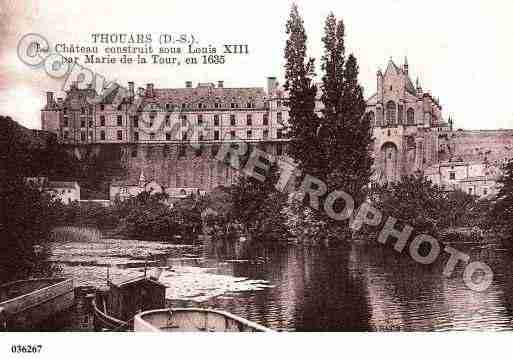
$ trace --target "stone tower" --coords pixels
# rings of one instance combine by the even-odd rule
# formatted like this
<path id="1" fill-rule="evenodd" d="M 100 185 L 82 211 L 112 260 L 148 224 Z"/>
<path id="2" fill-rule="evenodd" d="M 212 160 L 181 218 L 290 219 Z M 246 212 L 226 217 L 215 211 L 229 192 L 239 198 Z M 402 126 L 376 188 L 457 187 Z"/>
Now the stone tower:
<path id="1" fill-rule="evenodd" d="M 432 163 L 438 162 L 438 137 L 440 131 L 448 129 L 442 118 L 441 107 L 438 101 L 427 92 L 423 92 L 418 81 L 414 87 L 409 74 L 409 66 L 406 58 L 402 67 L 397 66 L 391 58 L 384 73 L 378 70 L 377 75 L 377 92 L 367 100 L 366 115 L 373 127 L 375 164 L 374 173 L 374 180 L 381 183 L 398 181 L 402 176 L 412 174 L 417 171 L 421 171 Z"/>

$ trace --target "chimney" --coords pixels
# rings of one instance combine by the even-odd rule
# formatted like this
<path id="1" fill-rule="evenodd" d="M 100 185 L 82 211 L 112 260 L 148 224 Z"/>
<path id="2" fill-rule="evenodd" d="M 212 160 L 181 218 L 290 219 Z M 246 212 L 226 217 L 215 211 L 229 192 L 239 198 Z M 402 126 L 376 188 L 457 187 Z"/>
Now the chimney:
<path id="1" fill-rule="evenodd" d="M 154 90 L 154 85 L 152 83 L 148 83 L 146 89 L 146 96 L 149 97 L 153 97 L 154 95 L 154 93 L 153 88 Z"/>
<path id="2" fill-rule="evenodd" d="M 47 104 L 48 105 L 50 105 L 54 103 L 53 96 L 53 92 L 46 92 Z"/>
<path id="3" fill-rule="evenodd" d="M 186 81 L 185 83 L 185 87 L 188 88 L 192 88 L 192 81 Z"/>
<path id="4" fill-rule="evenodd" d="M 134 83 L 135 82 L 130 81 L 129 83 L 128 81 L 128 86 L 130 97 L 134 97 L 135 96 Z"/>
<path id="5" fill-rule="evenodd" d="M 224 86 L 224 81 L 218 81 L 218 88 L 223 88 Z"/>
<path id="6" fill-rule="evenodd" d="M 277 85 L 276 77 L 268 77 L 267 80 L 267 91 L 268 95 L 272 94 L 276 89 Z"/>

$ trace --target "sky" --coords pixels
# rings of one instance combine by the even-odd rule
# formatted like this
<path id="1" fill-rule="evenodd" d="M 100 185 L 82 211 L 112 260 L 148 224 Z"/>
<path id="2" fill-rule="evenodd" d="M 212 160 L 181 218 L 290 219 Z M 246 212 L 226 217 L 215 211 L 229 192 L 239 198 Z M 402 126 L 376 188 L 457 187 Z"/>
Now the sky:
<path id="1" fill-rule="evenodd" d="M 153 82 L 156 87 L 183 87 L 186 80 L 195 83 L 224 81 L 226 87 L 266 86 L 266 77 L 275 76 L 283 83 L 283 50 L 286 38 L 285 27 L 292 1 L 286 0 L 260 1 L 243 1 L 219 0 L 215 1 L 177 0 L 156 1 L 90 0 L 78 3 L 57 1 L 0 0 L 0 114 L 10 116 L 28 128 L 40 128 L 40 110 L 44 104 L 46 91 L 60 92 L 63 82 L 51 78 L 42 70 L 28 67 L 17 57 L 17 45 L 22 36 L 28 33 L 39 33 L 52 43 L 91 45 L 91 33 L 192 33 L 200 44 L 219 46 L 225 43 L 248 43 L 250 55 L 230 59 L 227 64 L 196 66 L 146 65 L 87 65 L 93 70 L 112 80 L 125 84 L 133 80 L 137 87 Z M 304 20 L 308 38 L 309 56 L 319 59 L 322 55 L 321 41 L 325 17 L 331 11 L 346 24 L 346 47 L 357 56 L 360 68 L 360 80 L 367 98 L 376 91 L 376 73 L 378 69 L 384 70 L 389 59 L 401 66 L 407 55 L 411 79 L 420 78 L 422 87 L 440 99 L 445 119 L 452 115 L 456 128 L 473 129 L 513 128 L 513 49 L 510 42 L 513 37 L 513 1 L 437 1 L 398 0 L 376 1 L 360 0 L 310 1 L 296 1 Z"/>

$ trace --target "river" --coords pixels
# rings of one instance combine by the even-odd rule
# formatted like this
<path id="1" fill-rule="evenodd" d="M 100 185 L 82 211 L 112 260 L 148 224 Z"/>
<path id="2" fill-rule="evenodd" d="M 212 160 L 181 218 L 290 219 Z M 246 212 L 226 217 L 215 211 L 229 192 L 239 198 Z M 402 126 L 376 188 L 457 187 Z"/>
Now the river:
<path id="1" fill-rule="evenodd" d="M 442 256 L 432 265 L 417 264 L 406 254 L 397 253 L 387 246 L 372 242 L 360 242 L 334 247 L 287 245 L 261 245 L 247 242 L 234 244 L 230 243 L 206 241 L 190 245 L 177 245 L 168 243 L 102 238 L 93 241 L 52 243 L 50 260 L 59 264 L 65 275 L 73 276 L 77 285 L 105 285 L 107 276 L 113 280 L 141 275 L 145 270 L 151 272 L 158 268 L 162 269 L 161 280 L 168 286 L 166 297 L 173 306 L 196 306 L 221 308 L 274 329 L 291 331 L 429 331 L 468 330 L 511 330 L 513 322 L 513 251 L 500 244 L 459 243 L 454 246 L 471 256 L 471 260 L 485 261 L 494 271 L 494 282 L 485 292 L 475 292 L 467 288 L 462 279 L 462 266 L 458 266 L 450 278 L 443 277 L 442 271 L 448 257 Z"/>

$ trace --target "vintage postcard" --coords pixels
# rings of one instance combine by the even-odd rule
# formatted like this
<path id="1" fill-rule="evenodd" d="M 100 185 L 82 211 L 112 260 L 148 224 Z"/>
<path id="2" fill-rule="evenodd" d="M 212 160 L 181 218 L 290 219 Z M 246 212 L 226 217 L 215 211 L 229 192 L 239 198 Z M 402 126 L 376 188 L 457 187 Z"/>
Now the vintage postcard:
<path id="1" fill-rule="evenodd" d="M 0 331 L 6 332 L 5 353 L 42 355 L 47 350 L 42 340 L 9 341 L 9 332 L 95 332 L 94 339 L 111 332 L 158 332 L 161 338 L 185 332 L 265 332 L 272 337 L 288 332 L 470 332 L 511 331 L 513 324 L 513 114 L 511 110 L 513 2 L 331 1 L 168 1 L 142 2 L 93 0 L 67 3 L 59 1 L 0 0 L 0 120 L 1 144 Z"/>

